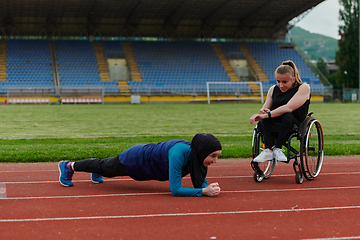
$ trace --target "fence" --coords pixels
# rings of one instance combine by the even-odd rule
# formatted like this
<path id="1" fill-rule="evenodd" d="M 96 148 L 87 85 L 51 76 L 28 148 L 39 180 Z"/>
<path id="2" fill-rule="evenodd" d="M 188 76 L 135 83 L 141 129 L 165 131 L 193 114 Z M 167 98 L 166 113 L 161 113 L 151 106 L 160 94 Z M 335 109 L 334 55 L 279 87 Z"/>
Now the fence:
<path id="1" fill-rule="evenodd" d="M 342 102 L 359 102 L 359 89 L 343 88 Z"/>

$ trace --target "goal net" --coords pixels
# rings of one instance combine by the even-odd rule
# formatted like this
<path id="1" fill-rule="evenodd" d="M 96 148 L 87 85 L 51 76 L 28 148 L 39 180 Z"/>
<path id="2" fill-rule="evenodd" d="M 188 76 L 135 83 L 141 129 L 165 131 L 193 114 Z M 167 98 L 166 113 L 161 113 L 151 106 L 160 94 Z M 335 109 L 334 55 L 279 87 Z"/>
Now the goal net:
<path id="1" fill-rule="evenodd" d="M 263 91 L 263 86 L 262 82 L 249 82 L 244 82 L 206 82 L 207 98 L 208 104 L 210 104 L 210 100 L 219 100 L 217 101 L 226 100 L 260 100 L 263 104 L 264 100 Z M 234 98 L 228 98 L 230 97 L 225 98 L 222 96 L 234 96 Z"/>

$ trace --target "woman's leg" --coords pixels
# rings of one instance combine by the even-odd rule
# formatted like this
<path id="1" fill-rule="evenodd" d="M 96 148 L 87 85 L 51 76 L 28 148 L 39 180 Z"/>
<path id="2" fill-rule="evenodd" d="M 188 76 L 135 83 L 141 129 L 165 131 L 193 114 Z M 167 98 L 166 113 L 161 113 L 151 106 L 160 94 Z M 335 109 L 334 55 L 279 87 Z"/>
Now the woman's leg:
<path id="1" fill-rule="evenodd" d="M 278 135 L 276 140 L 275 147 L 273 150 L 274 157 L 276 161 L 281 161 L 285 162 L 288 161 L 288 160 L 284 153 L 283 154 L 282 145 L 286 142 L 286 138 L 289 131 L 294 123 L 297 124 L 299 123 L 293 115 L 292 113 L 286 113 L 281 116 L 280 127 Z"/>
<path id="2" fill-rule="evenodd" d="M 293 115 L 292 113 L 286 113 L 281 116 L 275 118 L 267 119 L 262 119 L 263 129 L 263 134 L 265 146 L 265 150 L 260 153 L 254 160 L 256 162 L 261 162 L 270 160 L 274 158 L 278 161 L 287 161 L 286 157 L 283 153 L 281 149 L 283 144 L 285 143 L 287 134 L 293 124 L 300 124 Z M 280 127 L 277 138 L 276 137 L 275 149 L 274 147 L 275 152 L 273 154 L 272 149 L 274 145 L 274 142 L 271 131 L 272 127 L 271 126 L 275 123 L 280 123 Z"/>
<path id="3" fill-rule="evenodd" d="M 281 116 L 280 115 L 281 121 L 281 127 L 276 140 L 275 147 L 281 149 L 283 144 L 286 142 L 286 136 L 293 124 L 295 124 L 299 125 L 299 121 L 294 117 L 292 113 L 286 113 Z"/>
<path id="4" fill-rule="evenodd" d="M 271 149 L 274 143 L 274 141 L 271 134 L 271 125 L 273 122 L 275 118 L 273 119 L 264 119 L 262 120 L 258 123 L 260 128 L 262 128 L 264 141 L 265 145 L 265 149 L 256 157 L 255 157 L 253 161 L 256 162 L 263 162 L 268 161 L 273 159 L 273 154 Z"/>
<path id="5" fill-rule="evenodd" d="M 117 155 L 116 157 L 112 157 L 104 159 L 88 159 L 80 161 L 74 162 L 73 166 L 73 170 L 75 171 L 79 171 L 93 173 L 99 174 L 105 177 L 110 177 L 108 178 L 119 176 L 126 176 L 128 175 L 126 171 L 126 166 L 120 163 L 120 162 Z"/>
<path id="6" fill-rule="evenodd" d="M 95 183 L 101 183 L 103 180 L 102 176 L 109 177 L 122 176 L 126 176 L 128 175 L 126 171 L 126 166 L 120 163 L 118 157 L 114 157 L 103 159 L 88 159 L 80 161 L 75 162 L 65 161 L 60 161 L 58 166 L 60 174 L 59 180 L 62 185 L 68 187 L 73 186 L 72 177 L 75 171 L 80 171 L 93 173 L 91 175 L 91 180 Z"/>
<path id="7" fill-rule="evenodd" d="M 270 119 L 263 119 L 263 134 L 265 146 L 265 149 L 271 149 L 274 145 L 274 141 L 271 132 L 271 125 L 278 120 L 280 119 L 276 118 L 272 118 Z"/>

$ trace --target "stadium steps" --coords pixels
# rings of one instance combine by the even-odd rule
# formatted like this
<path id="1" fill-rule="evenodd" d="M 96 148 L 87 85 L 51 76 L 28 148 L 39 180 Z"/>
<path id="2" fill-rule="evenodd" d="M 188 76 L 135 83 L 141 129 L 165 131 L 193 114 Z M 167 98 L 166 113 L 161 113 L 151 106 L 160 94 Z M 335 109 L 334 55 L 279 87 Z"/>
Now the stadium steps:
<path id="1" fill-rule="evenodd" d="M 248 48 L 246 44 L 240 44 L 239 47 L 240 49 L 243 53 L 246 58 L 247 62 L 252 70 L 261 82 L 262 81 L 269 81 L 267 77 L 267 76 L 262 69 L 259 64 L 253 56 L 251 52 Z M 260 94 L 260 90 L 259 85 L 255 84 L 248 84 L 249 88 L 250 87 L 253 94 Z"/>
<path id="2" fill-rule="evenodd" d="M 128 81 L 118 81 L 119 92 L 122 94 L 120 95 L 125 95 L 129 96 L 131 92 L 130 93 L 129 84 L 126 82 Z"/>
<path id="3" fill-rule="evenodd" d="M 0 81 L 5 81 L 7 80 L 6 71 L 7 67 L 6 66 L 6 43 L 5 41 L 1 41 L 0 44 Z"/>
<path id="4" fill-rule="evenodd" d="M 104 53 L 104 50 L 101 42 L 93 42 L 93 45 L 95 53 L 99 71 L 101 81 L 109 81 L 111 80 L 110 77 Z"/>
<path id="5" fill-rule="evenodd" d="M 239 81 L 239 80 L 235 72 L 230 64 L 229 60 L 227 59 L 225 54 L 221 48 L 219 44 L 213 43 L 212 42 L 212 47 L 219 59 L 221 63 L 221 64 L 226 72 L 230 79 L 230 81 Z"/>
<path id="6" fill-rule="evenodd" d="M 242 51 L 245 56 L 247 61 L 251 68 L 257 76 L 258 77 L 260 81 L 269 81 L 269 80 L 257 61 L 256 60 L 253 56 L 251 52 L 246 45 L 247 44 L 240 44 L 239 46 L 241 51 Z"/>
<path id="7" fill-rule="evenodd" d="M 141 75 L 140 70 L 139 68 L 133 52 L 133 51 L 129 42 L 123 42 L 122 44 L 125 55 L 128 62 L 128 65 L 130 69 L 131 76 L 133 81 L 143 81 L 143 79 Z"/>

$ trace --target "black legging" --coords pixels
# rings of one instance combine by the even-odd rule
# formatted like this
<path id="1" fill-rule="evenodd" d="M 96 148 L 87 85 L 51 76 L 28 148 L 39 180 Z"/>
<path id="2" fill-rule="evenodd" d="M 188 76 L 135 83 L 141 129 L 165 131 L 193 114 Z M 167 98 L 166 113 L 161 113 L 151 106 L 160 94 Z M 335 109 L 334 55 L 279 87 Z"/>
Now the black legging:
<path id="1" fill-rule="evenodd" d="M 264 134 L 265 149 L 270 148 L 273 146 L 273 139 L 271 133 L 271 125 L 276 122 L 282 123 L 281 124 L 281 126 L 279 130 L 280 130 L 276 139 L 275 146 L 277 148 L 281 148 L 282 146 L 286 141 L 286 136 L 290 129 L 293 124 L 300 126 L 300 122 L 296 119 L 292 113 L 286 113 L 278 117 L 263 120 Z"/>
<path id="2" fill-rule="evenodd" d="M 78 161 L 74 163 L 74 171 L 79 171 L 99 174 L 105 177 L 110 177 L 108 178 L 119 176 L 126 176 L 128 175 L 126 171 L 126 166 L 120 163 L 120 162 L 117 155 L 116 157 L 112 157 L 104 159 L 89 159 Z"/>

